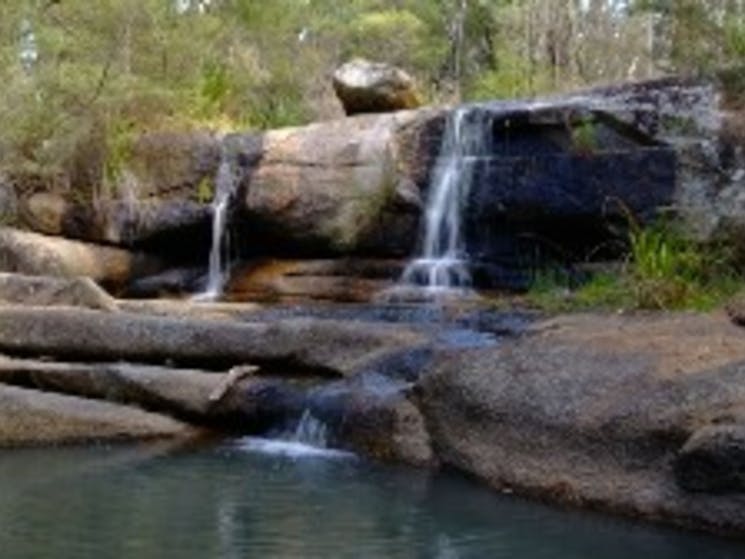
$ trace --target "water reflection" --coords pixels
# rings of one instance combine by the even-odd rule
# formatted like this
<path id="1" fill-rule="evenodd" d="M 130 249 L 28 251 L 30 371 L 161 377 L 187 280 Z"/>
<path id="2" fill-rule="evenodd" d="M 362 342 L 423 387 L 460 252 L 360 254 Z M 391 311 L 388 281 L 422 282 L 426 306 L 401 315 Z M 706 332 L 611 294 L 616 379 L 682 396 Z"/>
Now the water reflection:
<path id="1" fill-rule="evenodd" d="M 723 559 L 745 557 L 745 546 L 733 542 L 591 515 L 553 509 L 493 494 L 468 481 L 451 477 L 434 477 L 404 469 L 376 466 L 361 460 L 329 459 L 322 456 L 266 454 L 242 441 L 199 449 L 101 448 L 0 452 L 0 546 L 2 558 L 133 558 L 144 559 L 237 558 L 402 558 L 617 559 L 632 557 Z"/>

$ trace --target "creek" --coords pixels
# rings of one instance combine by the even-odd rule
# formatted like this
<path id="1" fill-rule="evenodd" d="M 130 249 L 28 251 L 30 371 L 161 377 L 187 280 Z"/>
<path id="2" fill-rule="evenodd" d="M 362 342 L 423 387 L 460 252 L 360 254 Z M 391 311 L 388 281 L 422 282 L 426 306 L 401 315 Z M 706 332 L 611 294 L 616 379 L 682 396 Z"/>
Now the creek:
<path id="1" fill-rule="evenodd" d="M 108 446 L 0 451 L 0 549 L 6 558 L 146 559 L 237 558 L 253 557 L 290 559 L 359 558 L 626 559 L 630 557 L 724 559 L 744 557 L 745 547 L 734 542 L 605 516 L 550 507 L 498 494 L 461 477 L 379 465 L 348 454 L 308 448 L 301 444 L 270 444 L 266 441 L 242 438 L 182 449 L 166 445 Z"/>

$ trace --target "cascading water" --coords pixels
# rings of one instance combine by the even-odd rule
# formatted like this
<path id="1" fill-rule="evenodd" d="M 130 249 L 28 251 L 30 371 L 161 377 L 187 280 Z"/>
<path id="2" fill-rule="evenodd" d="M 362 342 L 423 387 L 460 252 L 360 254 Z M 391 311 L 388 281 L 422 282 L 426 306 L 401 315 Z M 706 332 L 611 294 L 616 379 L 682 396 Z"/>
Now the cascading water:
<path id="1" fill-rule="evenodd" d="M 221 296 L 225 281 L 225 265 L 223 261 L 223 253 L 225 249 L 225 235 L 228 212 L 230 202 L 239 182 L 230 157 L 224 148 L 215 180 L 215 191 L 212 206 L 212 241 L 209 258 L 208 278 L 205 291 L 195 297 L 196 300 L 213 301 Z"/>
<path id="2" fill-rule="evenodd" d="M 309 409 L 306 409 L 295 426 L 291 429 L 281 432 L 270 438 L 263 438 L 249 437 L 244 440 L 244 447 L 249 450 L 253 450 L 268 454 L 284 455 L 295 458 L 310 457 L 351 457 L 352 453 L 328 447 L 328 427 L 325 423 L 314 416 Z"/>
<path id="3" fill-rule="evenodd" d="M 465 289 L 471 286 L 471 280 L 462 227 L 463 214 L 475 176 L 475 169 L 477 160 L 490 152 L 490 128 L 482 119 L 479 111 L 469 108 L 459 108 L 452 112 L 448 119 L 440 152 L 435 167 L 426 209 L 424 238 L 421 256 L 409 263 L 402 276 L 402 283 L 408 285 L 422 285 L 431 290 Z"/>

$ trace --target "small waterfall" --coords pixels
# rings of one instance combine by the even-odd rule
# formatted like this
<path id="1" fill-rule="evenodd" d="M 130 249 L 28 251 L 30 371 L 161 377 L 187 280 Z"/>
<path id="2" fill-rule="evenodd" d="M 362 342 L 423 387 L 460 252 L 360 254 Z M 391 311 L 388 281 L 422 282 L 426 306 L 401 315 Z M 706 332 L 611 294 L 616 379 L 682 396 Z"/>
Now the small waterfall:
<path id="1" fill-rule="evenodd" d="M 442 290 L 471 287 L 471 280 L 463 232 L 463 214 L 474 179 L 476 163 L 481 156 L 489 155 L 491 130 L 479 111 L 469 108 L 458 108 L 449 115 L 439 156 L 435 166 L 426 208 L 424 239 L 420 256 L 408 264 L 402 276 L 402 283 L 409 285 L 422 285 L 431 290 Z"/>
<path id="2" fill-rule="evenodd" d="M 215 180 L 215 190 L 212 205 L 212 241 L 209 258 L 207 287 L 204 292 L 196 296 L 194 300 L 209 301 L 216 300 L 221 296 L 225 281 L 226 266 L 223 260 L 225 248 L 225 233 L 229 207 L 230 202 L 239 182 L 234 166 L 225 148 L 223 152 Z"/>
<path id="3" fill-rule="evenodd" d="M 325 423 L 313 416 L 310 410 L 306 409 L 303 413 L 294 431 L 285 440 L 291 442 L 300 443 L 317 448 L 327 448 L 328 444 L 328 427 Z"/>
<path id="4" fill-rule="evenodd" d="M 249 437 L 244 440 L 243 447 L 247 449 L 267 454 L 285 456 L 293 458 L 314 457 L 339 458 L 348 458 L 354 455 L 349 452 L 337 449 L 329 448 L 329 428 L 325 423 L 314 416 L 309 409 L 305 409 L 298 422 L 292 429 L 283 431 L 270 438 L 263 438 Z"/>

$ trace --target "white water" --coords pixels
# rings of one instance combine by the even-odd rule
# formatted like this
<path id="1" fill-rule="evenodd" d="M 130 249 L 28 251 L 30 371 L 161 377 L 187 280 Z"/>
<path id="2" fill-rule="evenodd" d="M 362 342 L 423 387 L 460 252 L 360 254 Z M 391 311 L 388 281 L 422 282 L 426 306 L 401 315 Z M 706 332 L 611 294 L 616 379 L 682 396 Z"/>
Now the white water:
<path id="1" fill-rule="evenodd" d="M 235 191 L 238 181 L 229 157 L 223 153 L 215 180 L 215 191 L 212 206 L 212 243 L 209 258 L 208 279 L 205 291 L 195 296 L 194 300 L 211 301 L 218 299 L 222 294 L 226 276 L 226 266 L 223 260 L 225 245 L 225 234 L 227 217 L 230 201 Z"/>
<path id="2" fill-rule="evenodd" d="M 313 416 L 309 410 L 305 410 L 294 430 L 281 434 L 276 438 L 271 439 L 254 437 L 248 437 L 242 440 L 241 446 L 247 450 L 254 451 L 266 454 L 285 456 L 293 458 L 314 457 L 350 457 L 354 454 L 341 450 L 328 448 L 328 428 L 326 424 Z"/>
<path id="3" fill-rule="evenodd" d="M 424 240 L 421 255 L 408 264 L 403 274 L 402 283 L 410 285 L 424 285 L 430 290 L 445 290 L 457 288 L 469 288 L 471 281 L 463 233 L 463 215 L 473 181 L 476 159 L 489 153 L 489 126 L 478 119 L 469 119 L 469 109 L 461 108 L 453 112 L 448 119 L 440 152 L 435 168 L 426 208 Z"/>

